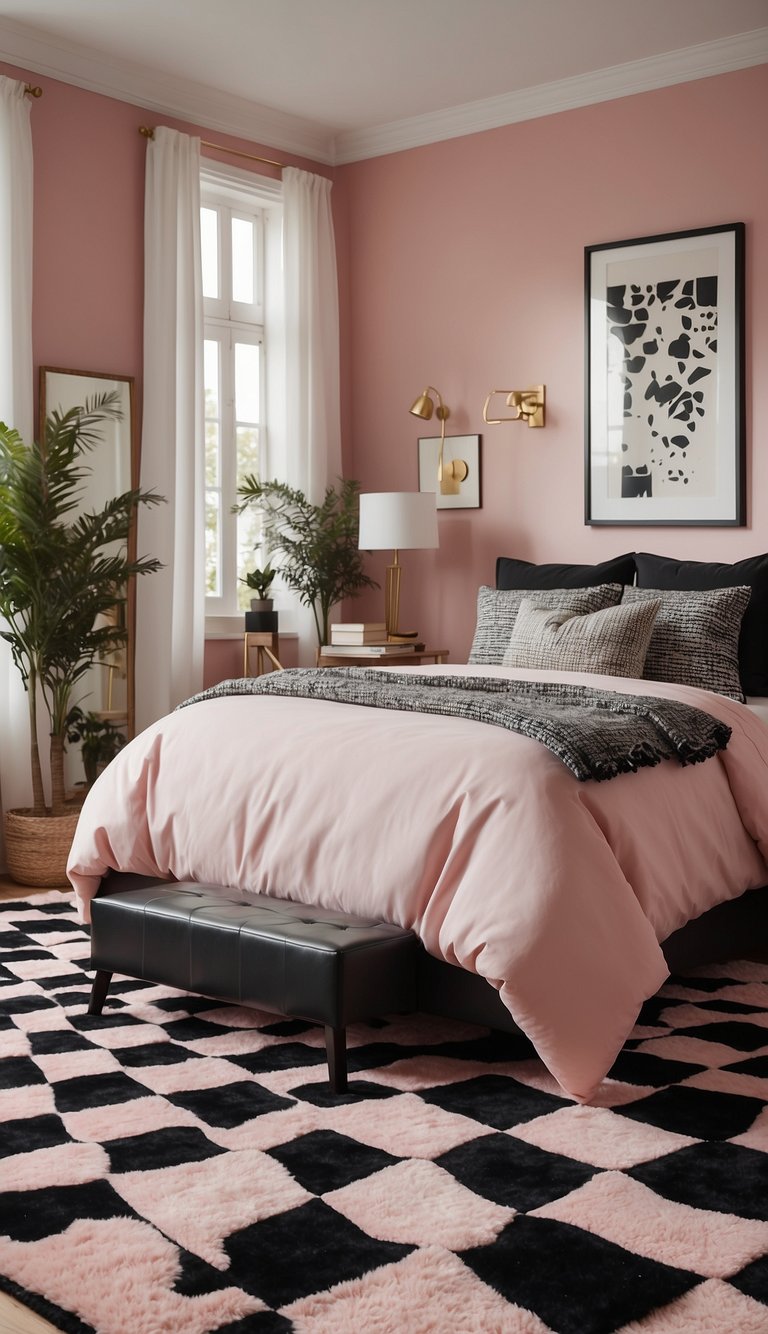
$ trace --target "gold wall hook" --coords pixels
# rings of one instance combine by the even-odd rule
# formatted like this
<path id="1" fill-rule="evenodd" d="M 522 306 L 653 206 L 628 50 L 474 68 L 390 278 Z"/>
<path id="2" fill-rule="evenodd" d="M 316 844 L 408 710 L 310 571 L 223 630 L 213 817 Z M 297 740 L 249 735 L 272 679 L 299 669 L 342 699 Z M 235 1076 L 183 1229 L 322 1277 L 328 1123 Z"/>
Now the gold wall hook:
<path id="1" fill-rule="evenodd" d="M 521 391 L 517 390 L 495 389 L 490 391 L 486 398 L 483 410 L 483 419 L 486 424 L 497 424 L 516 421 L 526 421 L 531 429 L 545 426 L 545 385 L 538 385 L 533 388 Z M 488 415 L 489 406 L 493 397 L 498 394 L 505 395 L 506 406 L 514 409 L 514 415 L 505 417 L 492 417 Z"/>

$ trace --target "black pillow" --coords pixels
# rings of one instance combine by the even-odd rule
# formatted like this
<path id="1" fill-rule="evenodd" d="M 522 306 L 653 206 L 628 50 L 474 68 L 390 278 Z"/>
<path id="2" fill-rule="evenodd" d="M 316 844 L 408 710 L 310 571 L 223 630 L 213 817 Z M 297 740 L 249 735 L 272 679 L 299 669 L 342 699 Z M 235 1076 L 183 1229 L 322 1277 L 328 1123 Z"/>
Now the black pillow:
<path id="1" fill-rule="evenodd" d="M 628 553 L 619 557 L 596 564 L 563 564 L 559 563 L 537 564 L 514 558 L 498 557 L 496 564 L 496 588 L 500 590 L 523 590 L 576 588 L 589 587 L 607 583 L 633 584 L 635 575 L 634 554 Z"/>
<path id="2" fill-rule="evenodd" d="M 749 586 L 753 591 L 742 622 L 738 651 L 740 679 L 744 693 L 749 696 L 768 696 L 768 553 L 748 558 L 732 563 L 684 561 L 648 553 L 635 553 L 638 587 L 652 589 L 666 589 L 703 591 L 738 586 Z"/>

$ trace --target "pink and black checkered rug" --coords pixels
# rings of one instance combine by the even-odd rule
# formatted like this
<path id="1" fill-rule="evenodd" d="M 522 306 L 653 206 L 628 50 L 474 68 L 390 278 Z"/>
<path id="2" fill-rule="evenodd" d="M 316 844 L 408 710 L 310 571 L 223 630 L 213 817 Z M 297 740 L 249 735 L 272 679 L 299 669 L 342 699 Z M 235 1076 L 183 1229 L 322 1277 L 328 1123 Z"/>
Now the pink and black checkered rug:
<path id="1" fill-rule="evenodd" d="M 674 979 L 645 1007 L 597 1107 L 568 1102 L 525 1041 L 426 1016 L 399 1017 L 350 1030 L 351 1093 L 336 1099 L 328 1090 L 322 1032 L 306 1024 L 116 978 L 102 1018 L 85 1014 L 90 988 L 88 942 L 64 896 L 51 894 L 1 905 L 0 932 L 0 1285 L 63 1331 L 105 1334 L 358 1334 L 370 1331 L 453 1334 L 767 1333 L 768 1316 L 768 966 L 741 962 Z"/>

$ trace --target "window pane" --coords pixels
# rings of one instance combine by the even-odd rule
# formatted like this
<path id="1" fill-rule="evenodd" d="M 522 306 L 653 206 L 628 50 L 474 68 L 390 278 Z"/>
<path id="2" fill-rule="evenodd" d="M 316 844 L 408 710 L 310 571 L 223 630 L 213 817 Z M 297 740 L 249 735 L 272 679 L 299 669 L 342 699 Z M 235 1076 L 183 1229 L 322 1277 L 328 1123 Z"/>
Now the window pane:
<path id="1" fill-rule="evenodd" d="M 266 563 L 264 555 L 260 548 L 261 544 L 260 522 L 258 515 L 251 507 L 239 515 L 237 521 L 237 571 L 238 579 L 243 579 L 246 572 Z M 254 592 L 238 582 L 238 607 L 242 610 L 247 610 Z"/>
<path id="2" fill-rule="evenodd" d="M 232 298 L 236 301 L 251 304 L 255 301 L 254 286 L 254 223 L 246 219 L 232 218 Z"/>
<path id="3" fill-rule="evenodd" d="M 235 415 L 238 423 L 259 423 L 259 345 L 239 342 L 235 344 Z"/>
<path id="4" fill-rule="evenodd" d="M 206 494 L 206 520 L 205 537 L 206 559 L 206 594 L 212 596 L 221 596 L 221 500 L 220 493 L 209 490 Z"/>
<path id="5" fill-rule="evenodd" d="M 201 246 L 203 293 L 204 297 L 219 298 L 218 245 L 218 215 L 216 210 L 209 208 L 201 208 Z"/>
<path id="6" fill-rule="evenodd" d="M 258 428 L 241 426 L 236 429 L 237 451 L 237 484 L 239 487 L 247 475 L 259 475 L 259 435 Z"/>
<path id="7" fill-rule="evenodd" d="M 210 422 L 205 423 L 205 477 L 206 487 L 215 488 L 220 486 L 221 478 L 221 465 L 220 434 L 218 422 Z"/>
<path id="8" fill-rule="evenodd" d="M 217 418 L 219 414 L 220 393 L 219 386 L 219 343 L 215 340 L 205 339 L 204 344 L 204 374 L 205 414 L 206 418 Z"/>

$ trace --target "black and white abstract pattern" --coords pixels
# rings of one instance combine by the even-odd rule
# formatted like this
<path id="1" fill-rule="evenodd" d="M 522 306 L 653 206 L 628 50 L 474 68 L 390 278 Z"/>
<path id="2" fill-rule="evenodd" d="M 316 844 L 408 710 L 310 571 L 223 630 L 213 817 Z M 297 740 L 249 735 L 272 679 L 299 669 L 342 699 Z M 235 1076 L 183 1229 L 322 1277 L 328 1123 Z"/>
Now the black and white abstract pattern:
<path id="1" fill-rule="evenodd" d="M 717 480 L 711 426 L 716 419 L 716 370 L 718 350 L 718 275 L 684 270 L 682 255 L 680 276 L 658 281 L 614 283 L 607 288 L 606 315 L 608 331 L 609 386 L 615 396 L 621 395 L 623 424 L 622 439 L 621 494 L 623 498 L 658 497 L 687 489 L 696 496 L 714 494 Z"/>

